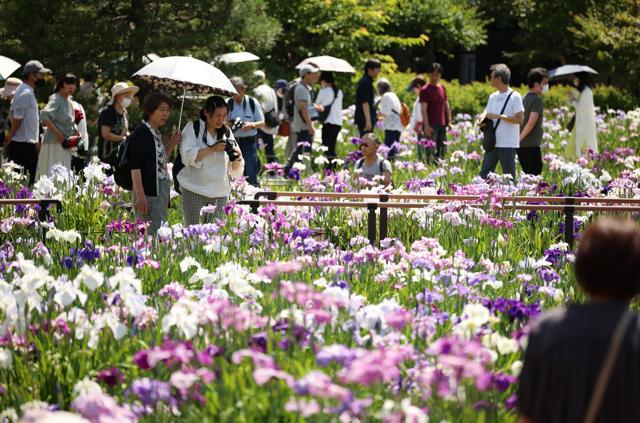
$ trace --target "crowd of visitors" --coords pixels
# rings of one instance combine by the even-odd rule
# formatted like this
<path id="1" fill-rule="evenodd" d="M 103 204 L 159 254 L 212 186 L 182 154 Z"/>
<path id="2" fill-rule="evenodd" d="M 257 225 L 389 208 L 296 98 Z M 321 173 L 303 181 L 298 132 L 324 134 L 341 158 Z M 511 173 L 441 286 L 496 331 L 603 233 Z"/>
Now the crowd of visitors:
<path id="1" fill-rule="evenodd" d="M 275 150 L 275 136 L 288 137 L 285 151 L 284 176 L 291 176 L 295 167 L 306 157 L 310 166 L 323 163 L 327 171 L 336 170 L 340 159 L 336 151 L 344 121 L 345 95 L 331 72 L 322 71 L 311 62 L 299 67 L 299 77 L 289 82 L 281 79 L 270 85 L 264 71 L 255 71 L 251 87 L 240 77 L 230 78 L 237 94 L 226 100 L 215 96 L 207 99 L 197 120 L 187 124 L 169 139 L 158 131 L 167 121 L 171 108 L 171 100 L 159 93 L 147 93 L 143 100 L 144 121 L 133 131 L 127 110 L 140 89 L 121 81 L 113 85 L 108 101 L 97 117 L 97 157 L 114 168 L 118 160 L 118 147 L 129 137 L 132 141 L 130 150 L 133 186 L 133 203 L 137 213 L 153 222 L 152 233 L 166 217 L 169 191 L 169 174 L 167 167 L 176 146 L 180 145 L 182 166 L 174 176 L 182 187 L 185 223 L 203 221 L 199 211 L 205 205 L 223 207 L 230 192 L 230 178 L 244 176 L 248 183 L 257 187 L 262 166 L 257 150 L 264 145 L 266 163 L 279 162 Z M 447 134 L 452 122 L 452 112 L 446 88 L 442 82 L 443 66 L 432 63 L 426 79 L 418 74 L 407 88 L 417 96 L 411 110 L 402 103 L 389 80 L 378 77 L 383 67 L 378 59 L 369 59 L 364 63 L 362 76 L 356 85 L 354 122 L 358 133 L 361 158 L 354 163 L 355 175 L 365 181 L 374 181 L 386 187 L 392 183 L 392 161 L 399 152 L 403 133 L 415 140 L 418 159 L 430 164 L 446 159 Z M 72 98 L 80 80 L 69 72 L 57 76 L 55 90 L 40 112 L 35 94 L 51 71 L 34 59 L 22 68 L 23 79 L 7 78 L 0 94 L 10 101 L 10 108 L 2 117 L 4 152 L 7 158 L 25 169 L 31 185 L 41 175 L 49 174 L 54 163 L 78 171 L 85 165 L 90 144 L 85 109 Z M 500 164 L 503 173 L 516 178 L 516 155 L 524 173 L 538 175 L 543 171 L 542 150 L 544 109 L 543 96 L 548 91 L 549 75 L 544 68 L 532 68 L 527 77 L 529 92 L 523 97 L 510 87 L 511 71 L 505 64 L 496 64 L 490 68 L 490 82 L 495 89 L 477 122 L 486 136 L 492 135 L 493 144 L 485 148 L 480 174 L 485 179 Z M 566 148 L 567 157 L 576 158 L 590 150 L 597 151 L 594 108 L 588 73 L 575 74 L 572 100 L 576 112 L 571 124 L 572 137 Z M 321 138 L 325 160 L 310 161 L 314 138 Z M 375 134 L 376 127 L 381 132 L 384 148 Z M 316 136 L 316 127 L 320 124 L 321 136 Z"/>

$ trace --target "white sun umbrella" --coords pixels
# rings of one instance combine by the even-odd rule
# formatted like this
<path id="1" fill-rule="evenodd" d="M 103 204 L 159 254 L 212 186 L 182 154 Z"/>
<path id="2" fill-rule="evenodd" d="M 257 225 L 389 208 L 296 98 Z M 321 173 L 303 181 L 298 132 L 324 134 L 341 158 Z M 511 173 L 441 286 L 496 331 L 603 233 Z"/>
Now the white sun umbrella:
<path id="1" fill-rule="evenodd" d="M 345 73 L 355 73 L 354 67 L 345 60 L 330 56 L 316 56 L 307 58 L 297 65 L 296 68 L 299 69 L 308 64 L 312 64 L 319 68 L 321 71 L 325 71 Z"/>
<path id="2" fill-rule="evenodd" d="M 132 77 L 139 79 L 159 88 L 174 89 L 182 89 L 183 93 L 179 122 L 180 128 L 185 95 L 187 91 L 202 94 L 217 94 L 229 96 L 238 94 L 227 76 L 220 70 L 208 63 L 191 57 L 179 56 L 170 56 L 156 59 L 135 73 Z"/>
<path id="3" fill-rule="evenodd" d="M 549 74 L 550 78 L 554 79 L 563 77 L 578 73 L 584 72 L 596 75 L 599 73 L 592 68 L 588 66 L 580 65 L 564 65 L 550 71 Z"/>
<path id="4" fill-rule="evenodd" d="M 260 57 L 252 53 L 248 52 L 235 52 L 233 53 L 229 53 L 218 56 L 214 59 L 214 63 L 221 63 L 230 64 L 248 62 L 252 61 L 256 61 L 260 59 Z"/>
<path id="5" fill-rule="evenodd" d="M 4 56 L 0 56 L 0 79 L 5 80 L 21 66 L 19 63 L 9 58 Z"/>

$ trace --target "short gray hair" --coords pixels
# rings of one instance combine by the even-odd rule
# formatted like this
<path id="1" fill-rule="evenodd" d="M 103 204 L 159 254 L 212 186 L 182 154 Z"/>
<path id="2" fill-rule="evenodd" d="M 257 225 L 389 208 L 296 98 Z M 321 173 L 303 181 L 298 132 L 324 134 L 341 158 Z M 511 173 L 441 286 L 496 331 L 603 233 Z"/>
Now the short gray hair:
<path id="1" fill-rule="evenodd" d="M 504 84 L 509 84 L 510 82 L 511 72 L 507 65 L 505 64 L 499 63 L 501 64 L 495 64 L 490 67 L 491 72 L 496 76 L 494 77 L 500 77 L 500 78 Z"/>

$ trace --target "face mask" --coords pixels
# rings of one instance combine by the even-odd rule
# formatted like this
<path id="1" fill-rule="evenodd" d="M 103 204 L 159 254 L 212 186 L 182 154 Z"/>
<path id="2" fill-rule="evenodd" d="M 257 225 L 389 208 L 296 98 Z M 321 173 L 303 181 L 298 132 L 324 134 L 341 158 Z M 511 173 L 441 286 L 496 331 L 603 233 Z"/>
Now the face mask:
<path id="1" fill-rule="evenodd" d="M 573 85 L 577 87 L 579 84 L 580 80 L 577 78 L 573 80 Z"/>
<path id="2" fill-rule="evenodd" d="M 549 86 L 548 84 L 544 84 L 542 89 L 542 93 L 545 94 L 549 92 Z"/>
<path id="3" fill-rule="evenodd" d="M 124 109 L 130 106 L 132 102 L 132 99 L 129 97 L 124 97 L 120 102 L 120 103 Z"/>
<path id="4" fill-rule="evenodd" d="M 43 87 L 45 82 L 44 79 L 37 79 L 35 85 L 37 87 Z"/>

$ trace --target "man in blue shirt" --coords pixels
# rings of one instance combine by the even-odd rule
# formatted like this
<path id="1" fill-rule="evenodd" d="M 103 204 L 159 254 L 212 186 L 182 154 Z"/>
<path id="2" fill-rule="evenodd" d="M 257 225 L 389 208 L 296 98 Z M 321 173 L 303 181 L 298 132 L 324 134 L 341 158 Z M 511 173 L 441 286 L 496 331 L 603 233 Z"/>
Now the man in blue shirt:
<path id="1" fill-rule="evenodd" d="M 355 123 L 358 128 L 360 136 L 373 131 L 376 121 L 376 114 L 374 104 L 374 93 L 373 82 L 377 77 L 381 70 L 381 62 L 376 59 L 370 59 L 365 63 L 364 70 L 364 74 L 358 83 L 356 93 Z"/>
<path id="2" fill-rule="evenodd" d="M 234 77 L 230 79 L 238 94 L 228 100 L 229 110 L 229 126 L 232 127 L 235 120 L 239 118 L 243 125 L 234 132 L 234 136 L 238 143 L 245 161 L 244 173 L 250 185 L 259 186 L 257 177 L 259 169 L 259 165 L 257 151 L 257 129 L 265 127 L 263 111 L 259 103 L 255 98 L 245 95 L 246 87 L 243 79 L 239 77 Z"/>

